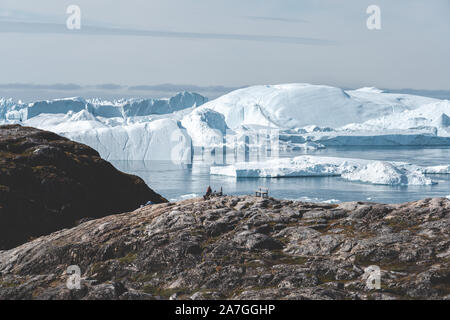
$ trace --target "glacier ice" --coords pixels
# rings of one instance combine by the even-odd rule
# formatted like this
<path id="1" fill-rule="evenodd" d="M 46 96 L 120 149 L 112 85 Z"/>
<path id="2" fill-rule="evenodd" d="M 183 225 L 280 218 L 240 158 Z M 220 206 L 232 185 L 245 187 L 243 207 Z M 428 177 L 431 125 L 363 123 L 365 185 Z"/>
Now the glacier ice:
<path id="1" fill-rule="evenodd" d="M 360 181 L 374 184 L 391 185 L 429 185 L 434 184 L 432 180 L 419 171 L 413 171 L 397 166 L 392 163 L 381 161 L 373 161 L 353 171 L 344 173 L 343 172 L 342 177 L 348 180 L 355 181 Z"/>
<path id="2" fill-rule="evenodd" d="M 441 165 L 437 166 L 430 166 L 426 167 L 421 170 L 423 173 L 430 174 L 450 174 L 450 165 Z"/>
<path id="3" fill-rule="evenodd" d="M 191 138 L 179 122 L 172 119 L 161 119 L 150 122 L 144 123 L 137 123 L 124 126 L 96 128 L 84 131 L 75 131 L 67 132 L 63 135 L 75 141 L 81 141 L 97 150 L 103 157 L 109 160 L 165 160 L 170 159 L 176 162 L 189 162 L 191 159 Z"/>
<path id="4" fill-rule="evenodd" d="M 123 118 L 154 115 L 161 115 L 168 114 L 192 107 L 200 106 L 208 101 L 208 99 L 196 93 L 182 92 L 168 99 L 123 99 L 111 101 L 96 99 L 84 99 L 79 97 L 60 99 L 41 101 L 25 104 L 19 102 L 15 102 L 10 99 L 0 99 L 0 119 L 28 120 L 42 114 L 66 114 L 69 112 L 77 113 L 85 109 L 97 117 L 110 118 Z"/>
<path id="5" fill-rule="evenodd" d="M 233 129 L 241 125 L 250 124 L 261 125 L 282 128 L 298 128 L 311 125 L 330 127 L 339 127 L 354 122 L 362 122 L 377 117 L 416 108 L 423 104 L 436 102 L 436 99 L 421 97 L 411 97 L 407 95 L 360 91 L 345 91 L 339 88 L 327 86 L 304 84 L 285 84 L 277 85 L 255 86 L 237 90 L 204 104 L 201 108 L 208 108 L 223 114 L 229 127 Z"/>
<path id="6" fill-rule="evenodd" d="M 286 177 L 327 176 L 340 176 L 339 165 L 343 163 L 343 159 L 326 157 L 300 156 L 293 158 L 285 158 L 271 159 L 261 162 L 239 162 L 232 165 L 224 166 L 212 166 L 210 169 L 210 173 L 216 175 L 222 175 L 240 178 L 257 178 L 261 177 L 265 178 Z"/>
<path id="7" fill-rule="evenodd" d="M 277 139 L 277 143 L 270 146 L 271 151 L 314 150 L 332 146 L 450 145 L 450 129 L 449 125 L 450 105 L 449 101 L 404 94 L 387 93 L 375 88 L 363 88 L 356 90 L 343 90 L 339 88 L 306 84 L 283 84 L 279 85 L 255 86 L 237 90 L 211 101 L 196 93 L 183 92 L 166 99 L 122 99 L 111 101 L 96 99 L 70 98 L 35 102 L 27 104 L 6 99 L 0 99 L 0 123 L 19 123 L 52 131 L 90 146 L 99 151 L 101 156 L 109 160 L 170 160 L 189 157 L 192 147 L 212 147 L 224 144 L 228 147 L 243 146 L 238 137 L 251 137 L 267 131 Z M 179 148 L 187 148 L 182 153 Z"/>
<path id="8" fill-rule="evenodd" d="M 340 176 L 345 179 L 353 181 L 359 181 L 373 184 L 394 185 L 430 185 L 435 183 L 423 174 L 429 171 L 433 171 L 432 167 L 420 167 L 411 165 L 406 163 L 394 162 L 373 161 L 369 160 L 332 157 L 304 156 L 300 156 L 292 158 L 273 159 L 263 162 L 241 162 L 226 166 L 211 166 L 210 173 L 214 175 L 221 175 L 239 178 L 268 178 L 291 177 L 309 177 L 332 176 Z"/>
<path id="9" fill-rule="evenodd" d="M 195 109 L 181 120 L 182 125 L 186 128 L 193 141 L 194 146 L 207 146 L 212 144 L 216 145 L 220 145 L 227 133 L 228 128 L 223 115 L 210 109 Z"/>

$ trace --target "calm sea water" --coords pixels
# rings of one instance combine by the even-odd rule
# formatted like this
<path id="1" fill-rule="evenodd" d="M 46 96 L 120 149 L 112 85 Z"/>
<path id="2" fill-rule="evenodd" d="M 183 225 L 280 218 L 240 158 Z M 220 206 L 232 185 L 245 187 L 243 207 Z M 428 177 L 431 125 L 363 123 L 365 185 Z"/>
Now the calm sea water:
<path id="1" fill-rule="evenodd" d="M 432 179 L 439 184 L 428 186 L 387 186 L 348 181 L 338 177 L 279 178 L 246 179 L 209 175 L 209 165 L 197 159 L 191 166 L 176 165 L 169 161 L 111 161 L 119 170 L 140 176 L 153 189 L 171 201 L 204 195 L 208 185 L 217 190 L 223 189 L 224 193 L 232 195 L 253 194 L 260 185 L 269 188 L 271 196 L 278 198 L 311 201 L 343 202 L 348 201 L 370 201 L 386 203 L 398 203 L 417 200 L 429 197 L 442 197 L 450 195 L 450 175 L 431 175 Z M 281 155 L 285 157 L 291 157 L 302 154 L 367 159 L 371 160 L 402 161 L 424 166 L 450 164 L 450 147 L 382 147 L 378 148 L 350 147 L 339 147 L 315 151 L 290 153 Z"/>

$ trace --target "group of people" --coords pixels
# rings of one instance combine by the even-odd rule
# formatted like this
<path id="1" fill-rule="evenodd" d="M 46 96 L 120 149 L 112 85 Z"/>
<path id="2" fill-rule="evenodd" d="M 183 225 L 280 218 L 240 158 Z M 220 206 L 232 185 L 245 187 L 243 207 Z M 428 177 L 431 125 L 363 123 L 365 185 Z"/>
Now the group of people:
<path id="1" fill-rule="evenodd" d="M 221 186 L 220 191 L 221 192 L 216 192 L 216 190 L 214 190 L 214 193 L 209 185 L 206 191 L 206 194 L 203 196 L 204 200 L 207 200 L 213 197 L 218 197 L 223 196 L 223 191 Z"/>

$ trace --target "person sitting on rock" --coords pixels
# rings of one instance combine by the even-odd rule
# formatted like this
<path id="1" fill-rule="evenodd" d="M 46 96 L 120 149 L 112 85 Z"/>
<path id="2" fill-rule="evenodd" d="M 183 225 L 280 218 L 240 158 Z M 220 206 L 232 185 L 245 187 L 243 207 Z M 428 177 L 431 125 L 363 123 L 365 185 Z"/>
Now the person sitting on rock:
<path id="1" fill-rule="evenodd" d="M 206 193 L 203 197 L 205 201 L 206 200 L 209 199 L 212 193 L 212 190 L 210 186 L 208 186 Z"/>

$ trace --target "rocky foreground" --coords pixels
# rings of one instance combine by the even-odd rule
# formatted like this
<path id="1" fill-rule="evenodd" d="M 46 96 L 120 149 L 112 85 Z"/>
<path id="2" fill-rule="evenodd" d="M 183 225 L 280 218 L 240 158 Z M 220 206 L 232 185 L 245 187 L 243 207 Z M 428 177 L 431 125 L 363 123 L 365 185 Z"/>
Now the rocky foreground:
<path id="1" fill-rule="evenodd" d="M 450 299 L 450 201 L 446 199 L 431 199 L 399 205 L 388 205 L 368 203 L 344 203 L 339 205 L 304 203 L 242 196 L 238 197 L 221 197 L 208 200 L 197 199 L 148 206 L 129 213 L 105 217 L 45 236 L 8 251 L 0 251 L 0 299 L 255 299 Z M 381 289 L 368 289 L 366 285 L 367 274 L 363 270 L 372 264 L 381 267 Z M 66 282 L 69 276 L 66 271 L 70 265 L 77 265 L 81 270 L 81 289 L 68 289 Z"/>
<path id="2" fill-rule="evenodd" d="M 166 200 L 149 188 L 139 177 L 123 173 L 117 170 L 108 162 L 102 159 L 95 150 L 85 145 L 71 141 L 53 133 L 19 125 L 0 126 L 0 249 L 8 249 L 26 242 L 35 237 L 47 234 L 68 227 L 74 227 L 79 220 L 101 217 L 117 213 L 133 210 L 150 200 L 157 204 Z"/>

